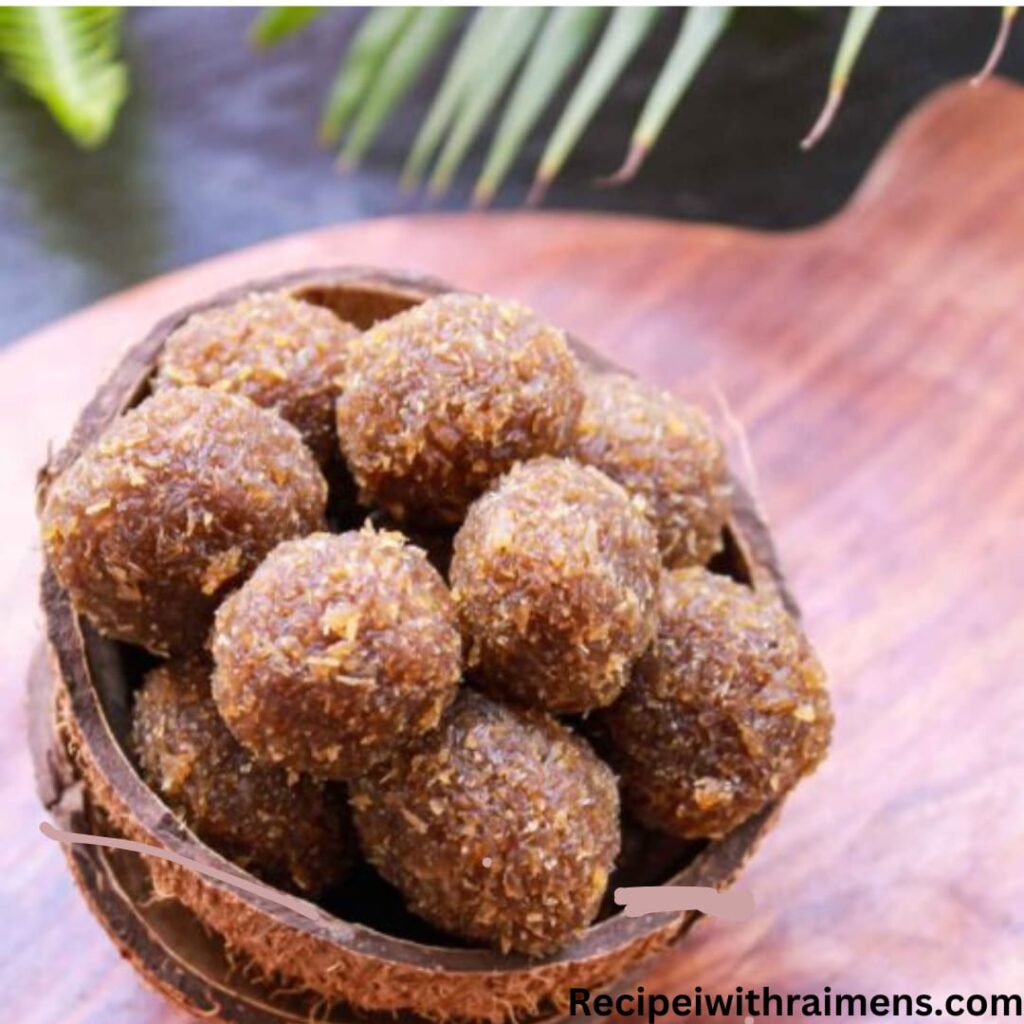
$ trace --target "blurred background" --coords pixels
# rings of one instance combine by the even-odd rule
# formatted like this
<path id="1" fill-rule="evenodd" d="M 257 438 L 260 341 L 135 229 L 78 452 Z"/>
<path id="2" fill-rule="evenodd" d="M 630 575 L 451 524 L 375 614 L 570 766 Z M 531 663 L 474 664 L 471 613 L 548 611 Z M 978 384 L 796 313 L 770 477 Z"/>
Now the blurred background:
<path id="1" fill-rule="evenodd" d="M 443 198 L 403 195 L 397 182 L 409 148 L 432 103 L 459 35 L 453 31 L 355 168 L 343 174 L 317 138 L 324 99 L 364 11 L 339 8 L 271 48 L 254 47 L 249 36 L 258 8 L 151 8 L 125 12 L 120 50 L 129 75 L 129 93 L 106 144 L 90 152 L 73 144 L 40 104 L 7 78 L 0 78 L 0 345 L 104 295 L 167 270 L 289 232 L 351 220 L 425 209 L 466 209 L 496 117 L 490 117 Z M 739 9 L 669 119 L 649 159 L 631 182 L 609 189 L 594 183 L 620 166 L 636 119 L 677 36 L 678 12 L 662 14 L 666 29 L 649 33 L 544 198 L 545 208 L 575 208 L 786 229 L 812 224 L 840 208 L 897 122 L 925 95 L 942 84 L 977 72 L 991 49 L 999 22 L 999 8 L 883 9 L 857 61 L 842 109 L 827 135 L 808 153 L 798 147 L 821 107 L 847 14 L 844 9 Z M 525 142 L 493 206 L 522 206 L 544 145 L 573 86 L 570 78 Z M 1011 36 L 999 73 L 1020 79 L 1024 74 L 1024 44 Z"/>

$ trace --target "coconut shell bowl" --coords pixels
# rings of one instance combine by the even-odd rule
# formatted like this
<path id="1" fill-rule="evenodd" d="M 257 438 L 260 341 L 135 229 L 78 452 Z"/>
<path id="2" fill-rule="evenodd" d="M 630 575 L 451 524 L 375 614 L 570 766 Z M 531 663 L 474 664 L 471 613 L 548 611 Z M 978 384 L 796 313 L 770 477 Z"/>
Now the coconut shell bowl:
<path id="1" fill-rule="evenodd" d="M 682 940 L 697 916 L 693 911 L 628 917 L 610 902 L 597 921 L 557 953 L 539 958 L 467 946 L 433 932 L 406 911 L 393 892 L 373 877 L 348 882 L 337 902 L 310 919 L 290 908 L 163 859 L 76 844 L 67 853 L 77 884 L 117 945 L 151 984 L 196 1014 L 241 1022 L 305 1019 L 319 1006 L 327 1020 L 350 1020 L 357 1014 L 401 1015 L 403 1019 L 542 1020 L 561 1016 L 570 985 L 599 989 L 615 984 L 654 953 Z M 41 592 L 49 640 L 49 665 L 33 695 L 40 757 L 53 792 L 62 794 L 54 806 L 56 824 L 67 831 L 124 837 L 226 870 L 233 866 L 201 842 L 143 781 L 130 755 L 130 704 L 145 662 L 136 649 L 102 637 L 75 611 L 50 566 L 45 567 Z M 372 270 L 340 269 L 302 272 L 243 285 L 170 315 L 128 352 L 80 416 L 71 440 L 40 474 L 39 495 L 43 501 L 51 481 L 103 432 L 112 420 L 144 398 L 164 340 L 194 312 L 231 303 L 250 291 L 279 290 L 329 310 L 362 329 L 450 289 L 436 280 Z M 775 816 L 778 800 L 721 839 L 697 842 L 673 839 L 632 826 L 628 839 L 629 859 L 611 884 L 730 886 Z M 732 508 L 716 570 L 750 586 L 780 592 L 795 611 L 778 569 L 769 534 L 745 488 L 734 479 Z M 607 372 L 616 368 L 579 340 L 571 340 L 575 353 L 588 372 Z"/>

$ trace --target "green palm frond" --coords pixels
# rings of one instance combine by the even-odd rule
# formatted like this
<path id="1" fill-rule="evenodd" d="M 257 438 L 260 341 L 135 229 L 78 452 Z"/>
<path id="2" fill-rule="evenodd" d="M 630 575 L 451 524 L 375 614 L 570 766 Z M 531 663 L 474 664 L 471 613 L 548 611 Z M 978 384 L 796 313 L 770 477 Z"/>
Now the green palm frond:
<path id="1" fill-rule="evenodd" d="M 635 53 L 653 28 L 660 10 L 653 7 L 626 7 L 615 10 L 611 20 L 552 134 L 542 155 L 528 199 L 531 204 L 538 203 L 554 180 L 585 129 Z"/>
<path id="2" fill-rule="evenodd" d="M 252 25 L 250 31 L 250 38 L 254 45 L 265 48 L 273 46 L 299 33 L 324 12 L 323 7 L 271 7 L 260 14 Z"/>
<path id="3" fill-rule="evenodd" d="M 339 165 L 345 168 L 355 168 L 396 106 L 417 81 L 458 20 L 460 10 L 450 7 L 415 8 L 409 20 L 402 25 L 391 48 L 384 56 L 363 97 L 347 140 L 339 158 Z"/>
<path id="4" fill-rule="evenodd" d="M 444 192 L 491 120 L 496 124 L 472 193 L 475 205 L 490 204 L 546 112 L 564 88 L 567 96 L 544 143 L 527 202 L 540 201 L 638 52 L 655 31 L 675 32 L 674 46 L 654 74 L 620 168 L 601 183 L 615 186 L 633 179 L 660 138 L 664 128 L 730 26 L 736 8 L 695 6 L 681 13 L 658 7 L 588 7 L 534 8 L 489 7 L 476 10 L 449 56 L 440 84 L 414 138 L 400 177 L 403 189 L 415 189 L 427 178 L 432 195 Z M 351 167 L 360 159 L 405 96 L 440 53 L 459 16 L 454 8 L 374 8 L 366 17 L 347 52 L 332 87 L 320 129 L 325 141 L 336 142 L 347 129 L 340 164 Z M 854 68 L 881 10 L 879 6 L 850 7 L 832 66 L 826 99 L 814 126 L 801 143 L 804 150 L 816 144 L 834 121 Z M 1003 7 L 997 38 L 976 83 L 991 74 L 1005 49 L 1017 7 Z M 818 9 L 797 6 L 789 9 L 804 16 Z"/>
<path id="5" fill-rule="evenodd" d="M 126 68 L 117 59 L 120 43 L 121 11 L 110 7 L 21 8 L 0 6 L 0 59 L 7 74 L 28 92 L 45 104 L 58 124 L 82 147 L 91 149 L 100 145 L 109 136 L 128 89 Z"/>
<path id="6" fill-rule="evenodd" d="M 526 53 L 543 17 L 544 9 L 535 7 L 502 9 L 502 17 L 492 45 L 486 52 L 486 65 L 475 79 L 473 88 L 460 105 L 430 179 L 430 192 L 436 196 L 445 192 L 489 114 L 496 105 Z"/>
<path id="7" fill-rule="evenodd" d="M 732 7 L 694 7 L 689 9 L 684 19 L 676 42 L 656 80 L 633 134 L 626 159 L 621 168 L 607 180 L 606 184 L 621 184 L 633 178 L 657 140 L 669 116 L 727 27 L 733 11 Z"/>
<path id="8" fill-rule="evenodd" d="M 1018 7 L 1014 5 L 1007 5 L 1002 8 L 999 28 L 993 45 L 986 61 L 979 72 L 972 80 L 972 85 L 977 86 L 992 75 L 996 69 L 1003 55 L 1009 38 L 1013 23 L 1018 11 Z"/>
<path id="9" fill-rule="evenodd" d="M 509 100 L 497 129 L 481 173 L 474 190 L 475 205 L 486 205 L 492 200 L 525 140 L 575 63 L 591 40 L 599 25 L 603 12 L 597 7 L 556 8 L 550 15 Z"/>
<path id="10" fill-rule="evenodd" d="M 319 132 L 321 141 L 329 144 L 338 142 L 348 123 L 371 88 L 387 56 L 414 16 L 414 9 L 405 7 L 376 8 L 364 20 L 355 35 L 332 85 L 321 119 Z"/>
<path id="11" fill-rule="evenodd" d="M 422 177 L 441 144 L 470 87 L 475 79 L 480 62 L 487 54 L 502 24 L 502 11 L 497 8 L 483 8 L 477 12 L 461 40 L 428 113 L 418 132 L 402 173 L 401 182 L 404 191 L 410 191 L 418 186 Z"/>
<path id="12" fill-rule="evenodd" d="M 573 85 L 571 80 L 606 15 L 602 7 L 479 9 L 456 48 L 428 114 L 421 125 L 401 175 L 404 188 L 416 187 L 437 157 L 430 179 L 433 193 L 444 191 L 492 115 L 497 125 L 473 192 L 475 204 L 490 203 L 557 93 L 568 83 L 568 98 L 543 149 L 528 201 L 538 201 L 559 172 L 625 69 L 658 24 L 662 7 L 616 7 Z M 0 65 L 10 78 L 43 103 L 67 134 L 83 148 L 97 148 L 109 136 L 128 91 L 128 75 L 119 55 L 123 11 L 112 7 L 0 7 Z M 322 141 L 336 145 L 347 135 L 338 161 L 343 167 L 357 164 L 409 91 L 426 72 L 463 14 L 454 7 L 380 7 L 369 10 L 348 49 L 325 102 L 320 127 Z M 732 7 L 691 7 L 684 15 L 674 47 L 655 76 L 622 165 L 604 184 L 620 184 L 634 177 L 694 79 L 729 25 Z M 853 70 L 881 7 L 851 7 L 834 59 L 825 104 L 801 146 L 809 149 L 821 139 L 837 114 Z M 303 32 L 328 7 L 268 7 L 251 23 L 250 40 L 265 49 Z M 978 85 L 994 72 L 1007 46 L 1018 6 L 1003 6 L 995 41 L 973 84 Z M 817 8 L 793 7 L 796 13 L 814 12 Z"/>
<path id="13" fill-rule="evenodd" d="M 810 131 L 801 142 L 801 148 L 806 150 L 815 146 L 830 126 L 841 104 L 854 66 L 874 22 L 881 9 L 877 6 L 864 6 L 850 9 L 832 68 L 827 96 L 821 111 Z"/>

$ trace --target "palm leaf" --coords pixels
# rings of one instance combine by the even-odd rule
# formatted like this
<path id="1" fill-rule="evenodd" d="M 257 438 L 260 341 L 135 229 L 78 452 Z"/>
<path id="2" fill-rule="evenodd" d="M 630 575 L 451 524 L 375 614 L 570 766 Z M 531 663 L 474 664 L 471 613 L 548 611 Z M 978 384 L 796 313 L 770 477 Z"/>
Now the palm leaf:
<path id="1" fill-rule="evenodd" d="M 490 45 L 474 67 L 473 86 L 458 110 L 430 179 L 430 192 L 437 197 L 445 192 L 469 148 L 525 55 L 545 13 L 544 7 L 502 8 L 502 23 Z"/>
<path id="2" fill-rule="evenodd" d="M 804 150 L 812 148 L 827 131 L 840 107 L 851 73 L 868 34 L 881 8 L 876 5 L 850 9 L 831 72 L 828 94 L 821 112 L 810 131 L 800 144 Z"/>
<path id="3" fill-rule="evenodd" d="M 250 30 L 250 40 L 254 45 L 265 48 L 271 47 L 300 32 L 312 21 L 324 12 L 322 7 L 269 7 L 257 17 Z"/>
<path id="4" fill-rule="evenodd" d="M 481 8 L 476 14 L 461 40 L 428 113 L 418 132 L 402 173 L 401 186 L 406 192 L 416 188 L 428 164 L 440 145 L 473 79 L 479 56 L 490 44 L 502 24 L 502 11 L 497 8 Z"/>
<path id="5" fill-rule="evenodd" d="M 385 7 L 372 10 L 362 22 L 346 53 L 341 67 L 332 85 L 321 119 L 319 132 L 321 141 L 330 144 L 338 141 L 348 123 L 371 88 L 383 63 L 414 16 L 414 9 L 406 7 Z"/>
<path id="6" fill-rule="evenodd" d="M 499 124 L 482 172 L 474 189 L 474 202 L 478 205 L 487 205 L 499 189 L 511 165 L 528 135 L 592 37 L 602 17 L 602 9 L 594 7 L 556 8 L 546 21 L 540 36 L 522 72 Z"/>
<path id="7" fill-rule="evenodd" d="M 0 58 L 8 75 L 32 95 L 45 104 L 56 121 L 74 141 L 84 148 L 95 148 L 108 137 L 127 92 L 127 75 L 124 65 L 116 60 L 120 42 L 121 13 L 119 9 L 97 7 L 33 8 L 0 7 Z"/>
<path id="8" fill-rule="evenodd" d="M 1002 8 L 1000 24 L 995 41 L 987 59 L 981 70 L 972 80 L 971 84 L 975 86 L 979 85 L 994 73 L 1005 50 L 1013 23 L 1018 11 L 1017 6 L 1009 5 Z"/>
<path id="9" fill-rule="evenodd" d="M 656 142 L 666 122 L 727 26 L 732 14 L 732 7 L 691 7 L 684 18 L 676 43 L 666 60 L 643 109 L 633 134 L 625 161 L 617 172 L 605 180 L 604 184 L 621 184 L 634 177 Z"/>
<path id="10" fill-rule="evenodd" d="M 434 159 L 429 189 L 436 195 L 446 190 L 477 137 L 484 131 L 514 80 L 472 195 L 477 206 L 491 202 L 531 133 L 587 48 L 604 15 L 602 7 L 486 7 L 477 10 L 452 58 L 406 159 L 400 182 L 406 190 L 419 184 Z M 366 16 L 336 76 L 321 121 L 321 135 L 335 142 L 349 129 L 339 161 L 342 166 L 356 165 L 458 21 L 459 8 L 377 8 Z M 576 83 L 543 150 L 527 201 L 537 203 L 563 166 L 626 67 L 657 24 L 661 7 L 615 7 L 597 46 Z M 733 7 L 691 7 L 685 14 L 672 49 L 649 92 L 633 130 L 624 163 L 605 183 L 632 180 L 729 24 Z M 850 7 L 832 65 L 826 99 L 813 127 L 800 144 L 806 150 L 818 142 L 836 116 L 857 61 L 881 9 L 879 6 Z M 254 39 L 269 45 L 305 27 L 320 8 L 269 8 L 253 26 Z M 1004 6 L 997 38 L 975 84 L 992 74 L 1003 54 L 1018 7 Z M 804 17 L 817 13 L 818 8 L 790 8 Z M 63 17 L 44 13 L 29 18 Z"/>
<path id="11" fill-rule="evenodd" d="M 654 25 L 660 9 L 652 7 L 617 8 L 557 124 L 544 151 L 527 201 L 532 204 L 539 202 L 625 67 Z"/>
<path id="12" fill-rule="evenodd" d="M 459 9 L 451 7 L 416 8 L 408 26 L 403 29 L 385 57 L 360 108 L 347 142 L 339 159 L 340 165 L 345 168 L 355 167 L 395 107 L 419 78 L 429 60 L 440 47 L 458 19 Z"/>

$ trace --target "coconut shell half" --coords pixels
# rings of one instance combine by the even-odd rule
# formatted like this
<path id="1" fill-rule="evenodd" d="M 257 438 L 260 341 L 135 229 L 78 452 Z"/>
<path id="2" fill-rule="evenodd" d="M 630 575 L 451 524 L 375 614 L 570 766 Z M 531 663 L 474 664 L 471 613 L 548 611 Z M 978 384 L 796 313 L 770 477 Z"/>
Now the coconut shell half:
<path id="1" fill-rule="evenodd" d="M 490 1021 L 540 1021 L 558 1018 L 566 1009 L 570 987 L 615 988 L 647 958 L 681 939 L 698 915 L 680 912 L 627 919 L 610 903 L 600 920 L 556 955 L 537 960 L 464 946 L 431 931 L 407 913 L 385 884 L 368 876 L 309 920 L 295 911 L 161 859 L 77 844 L 65 849 L 73 875 L 95 915 L 142 976 L 173 1002 L 202 1018 L 248 1024 L 309 1020 Z M 60 829 L 145 842 L 225 870 L 237 870 L 193 835 L 142 780 L 127 753 L 132 691 L 150 662 L 136 650 L 101 637 L 76 615 L 49 566 L 43 572 L 42 595 L 49 644 L 37 659 L 30 680 L 31 737 L 40 796 Z M 196 310 L 227 304 L 253 289 L 282 288 L 364 327 L 451 288 L 435 280 L 357 268 L 303 272 L 234 289 L 165 319 L 127 354 L 79 418 L 69 444 L 39 473 L 40 504 L 51 481 L 118 416 L 145 397 L 158 354 L 167 336 Z M 610 885 L 665 884 L 728 887 L 774 818 L 775 804 L 721 840 L 699 844 L 672 840 L 628 826 L 623 867 Z M 745 489 L 736 481 L 733 512 L 715 568 L 757 588 L 774 588 L 795 613 L 779 572 L 769 535 Z M 617 368 L 576 340 L 577 354 L 593 373 Z"/>

